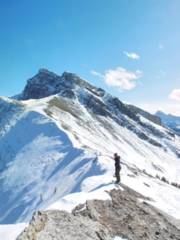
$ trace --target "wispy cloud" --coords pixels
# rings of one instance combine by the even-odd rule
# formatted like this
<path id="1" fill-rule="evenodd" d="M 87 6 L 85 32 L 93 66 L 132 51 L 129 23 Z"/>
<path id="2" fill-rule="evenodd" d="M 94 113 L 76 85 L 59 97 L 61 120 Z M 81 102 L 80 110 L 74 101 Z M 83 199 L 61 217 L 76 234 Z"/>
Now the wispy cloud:
<path id="1" fill-rule="evenodd" d="M 92 69 L 90 73 L 95 76 L 102 78 L 104 78 L 104 75 L 94 70 L 93 71 Z"/>
<path id="2" fill-rule="evenodd" d="M 143 74 L 142 71 L 138 70 L 133 72 L 121 67 L 116 67 L 118 68 L 106 70 L 104 74 L 102 74 L 93 70 L 91 73 L 92 74 L 99 77 L 103 78 L 105 82 L 108 86 L 116 87 L 120 90 L 130 90 L 136 87 L 138 83 L 138 81 L 137 80 L 142 77 Z"/>
<path id="3" fill-rule="evenodd" d="M 137 82 L 136 80 L 140 78 L 142 76 L 142 72 L 138 70 L 134 72 L 129 71 L 121 67 L 117 67 L 116 69 L 111 69 L 106 71 L 105 74 L 105 81 L 107 85 L 117 87 L 122 90 L 130 90 L 136 87 L 137 86 Z"/>
<path id="4" fill-rule="evenodd" d="M 178 101 L 180 102 L 180 89 L 175 89 L 170 93 L 169 98 L 173 100 Z"/>
<path id="5" fill-rule="evenodd" d="M 164 49 L 164 46 L 161 42 L 158 47 L 161 51 L 162 50 Z"/>
<path id="6" fill-rule="evenodd" d="M 156 79 L 161 79 L 165 77 L 166 76 L 166 72 L 163 70 L 159 70 L 159 71 L 156 76 Z"/>
<path id="7" fill-rule="evenodd" d="M 140 57 L 137 53 L 131 52 L 131 53 L 124 51 L 123 53 L 129 58 L 135 60 L 139 60 L 140 58 Z"/>

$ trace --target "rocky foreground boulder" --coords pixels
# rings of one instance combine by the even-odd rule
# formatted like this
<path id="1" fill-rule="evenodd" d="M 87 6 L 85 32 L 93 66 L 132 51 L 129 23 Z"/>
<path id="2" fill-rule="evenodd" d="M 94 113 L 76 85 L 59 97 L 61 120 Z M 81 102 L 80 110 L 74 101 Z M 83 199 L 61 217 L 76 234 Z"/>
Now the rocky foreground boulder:
<path id="1" fill-rule="evenodd" d="M 88 201 L 84 204 L 78 206 L 73 210 L 71 214 L 63 211 L 48 211 L 35 213 L 32 220 L 29 225 L 17 239 L 18 240 L 88 240 L 92 239 L 97 240 L 112 240 L 116 235 L 128 240 L 180 240 L 180 226 L 178 222 L 151 206 L 148 202 L 152 200 L 146 198 L 132 190 L 124 186 L 123 185 L 124 190 L 115 189 L 109 192 L 112 200 L 102 201 L 104 200 L 92 200 Z"/>

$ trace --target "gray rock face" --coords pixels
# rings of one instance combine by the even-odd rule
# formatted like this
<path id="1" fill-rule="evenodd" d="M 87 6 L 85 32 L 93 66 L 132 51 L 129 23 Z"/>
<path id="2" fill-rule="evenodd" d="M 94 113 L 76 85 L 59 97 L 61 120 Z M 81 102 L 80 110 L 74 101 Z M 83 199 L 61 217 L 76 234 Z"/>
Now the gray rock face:
<path id="1" fill-rule="evenodd" d="M 130 110 L 136 114 L 139 114 L 149 120 L 155 123 L 156 124 L 160 125 L 161 127 L 162 123 L 161 118 L 157 115 L 151 114 L 146 111 L 143 110 L 135 106 L 131 105 L 127 105 L 127 106 Z"/>
<path id="2" fill-rule="evenodd" d="M 89 240 L 110 240 L 111 238 L 109 234 L 107 229 L 99 223 L 94 221 L 89 218 L 81 216 L 82 215 L 76 216 L 63 211 L 47 211 L 43 213 L 39 212 L 35 214 L 29 226 L 16 240 L 80 240 L 84 239 Z"/>
<path id="3" fill-rule="evenodd" d="M 19 95 L 20 100 L 37 99 L 43 98 L 52 95 L 59 93 L 61 93 L 64 95 L 67 91 L 67 97 L 71 98 L 73 93 L 71 92 L 70 94 L 70 90 L 76 89 L 76 86 L 87 89 L 92 92 L 98 96 L 102 95 L 104 92 L 103 90 L 95 87 L 91 85 L 87 82 L 85 81 L 75 74 L 67 72 L 65 72 L 60 76 L 56 74 L 45 69 L 40 69 L 38 73 L 35 76 L 28 80 L 24 90 L 23 90 L 22 94 Z"/>
<path id="4" fill-rule="evenodd" d="M 112 235 L 116 236 L 120 236 L 130 240 L 168 240 L 172 239 L 176 240 L 180 240 L 180 229 L 177 228 L 177 226 L 173 225 L 171 221 L 155 208 L 148 204 L 143 196 L 124 186 L 126 190 L 125 191 L 113 190 L 110 194 L 112 198 L 112 201 L 103 201 L 99 200 L 87 201 L 86 206 L 79 206 L 72 212 L 76 215 L 81 215 L 89 217 L 95 221 L 97 221 L 106 227 Z M 137 200 L 141 199 L 142 201 Z"/>
<path id="5" fill-rule="evenodd" d="M 58 86 L 60 81 L 61 81 L 61 77 L 47 70 L 43 69 L 41 69 L 33 78 L 29 79 L 22 94 L 20 98 L 23 100 L 34 99 L 38 99 L 49 96 L 53 94 L 55 94 L 59 92 Z"/>
<path id="6" fill-rule="evenodd" d="M 113 201 L 92 200 L 78 206 L 73 210 L 72 214 L 62 211 L 48 211 L 35 214 L 29 226 L 17 239 L 18 240 L 80 240 L 84 239 L 88 240 L 92 239 L 97 240 L 111 240 L 115 236 L 119 236 L 131 240 L 168 240 L 172 239 L 176 240 L 180 240 L 180 225 L 173 219 L 166 216 L 155 208 L 150 205 L 146 202 L 148 199 L 128 188 L 124 186 L 124 191 L 118 190 L 112 190 L 110 193 Z"/>

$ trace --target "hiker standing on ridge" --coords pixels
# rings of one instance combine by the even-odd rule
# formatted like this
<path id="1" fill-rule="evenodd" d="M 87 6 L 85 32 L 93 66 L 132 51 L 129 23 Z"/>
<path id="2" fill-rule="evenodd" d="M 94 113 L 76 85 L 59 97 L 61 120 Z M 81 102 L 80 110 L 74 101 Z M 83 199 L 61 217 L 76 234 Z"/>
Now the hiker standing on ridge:
<path id="1" fill-rule="evenodd" d="M 114 183 L 119 183 L 120 181 L 120 174 L 121 166 L 120 159 L 121 159 L 119 155 L 116 153 L 114 153 L 115 168 L 115 170 L 116 182 Z"/>

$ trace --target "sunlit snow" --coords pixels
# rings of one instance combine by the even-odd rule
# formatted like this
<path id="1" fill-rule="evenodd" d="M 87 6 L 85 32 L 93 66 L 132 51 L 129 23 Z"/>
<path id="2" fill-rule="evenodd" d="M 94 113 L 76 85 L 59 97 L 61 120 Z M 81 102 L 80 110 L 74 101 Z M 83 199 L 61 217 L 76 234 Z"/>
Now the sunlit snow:
<path id="1" fill-rule="evenodd" d="M 180 149 L 180 139 L 177 135 L 174 139 L 171 135 L 166 138 L 151 137 L 155 139 L 162 144 L 162 148 L 154 146 L 146 141 L 141 139 L 131 131 L 121 126 L 111 119 L 91 114 L 78 101 L 74 101 L 74 107 L 78 113 L 79 117 L 75 117 L 67 111 L 56 107 L 51 107 L 51 114 L 47 114 L 48 102 L 52 97 L 37 100 L 21 101 L 25 110 L 19 112 L 15 116 L 13 111 L 8 117 L 9 121 L 3 125 L 3 138 L 0 139 L 0 150 L 1 156 L 0 169 L 1 173 L 0 178 L 1 199 L 0 220 L 1 224 L 11 224 L 15 223 L 28 222 L 35 210 L 42 209 L 62 209 L 70 211 L 79 203 L 83 203 L 88 199 L 110 199 L 108 192 L 115 187 L 113 183 L 114 165 L 112 157 L 114 152 L 118 152 L 121 155 L 122 165 L 121 177 L 122 183 L 150 198 L 149 203 L 157 207 L 168 214 L 180 220 L 180 189 L 174 187 L 157 179 L 155 175 L 164 176 L 171 182 L 180 182 L 180 160 L 178 159 L 175 151 Z M 141 120 L 162 132 L 164 135 L 168 134 L 166 129 L 141 118 Z M 3 234 L 8 228 L 0 226 L 0 234 Z"/>

